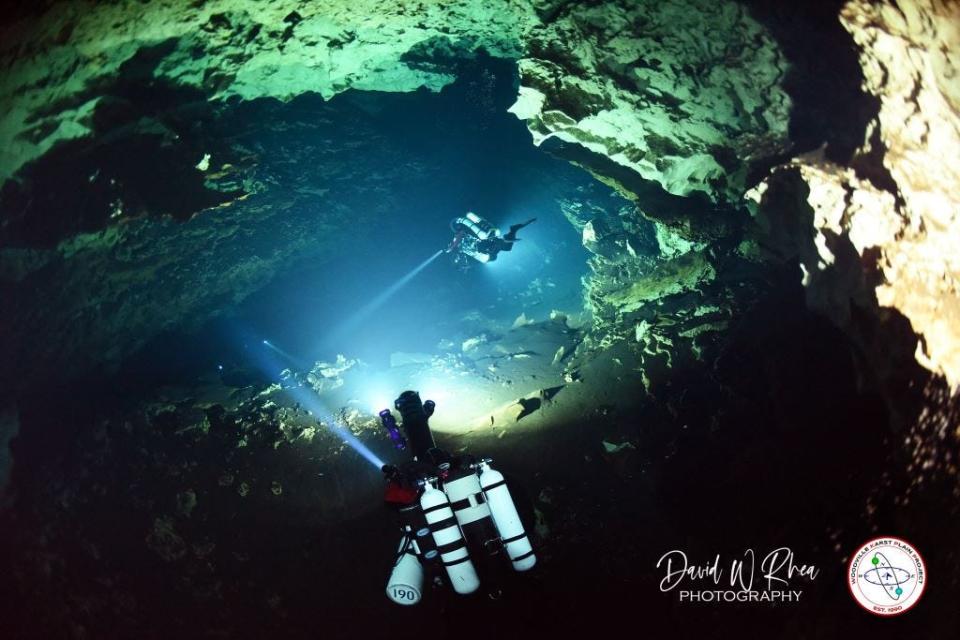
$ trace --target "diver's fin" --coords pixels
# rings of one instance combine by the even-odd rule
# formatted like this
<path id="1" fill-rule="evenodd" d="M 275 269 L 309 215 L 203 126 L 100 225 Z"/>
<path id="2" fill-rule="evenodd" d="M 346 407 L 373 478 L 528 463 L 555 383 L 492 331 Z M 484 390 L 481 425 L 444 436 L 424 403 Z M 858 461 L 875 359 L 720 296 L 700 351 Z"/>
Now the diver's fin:
<path id="1" fill-rule="evenodd" d="M 527 221 L 523 223 L 514 224 L 510 226 L 509 232 L 504 236 L 504 240 L 510 242 L 514 242 L 517 240 L 516 235 L 517 231 L 537 220 L 536 218 L 532 218 Z"/>

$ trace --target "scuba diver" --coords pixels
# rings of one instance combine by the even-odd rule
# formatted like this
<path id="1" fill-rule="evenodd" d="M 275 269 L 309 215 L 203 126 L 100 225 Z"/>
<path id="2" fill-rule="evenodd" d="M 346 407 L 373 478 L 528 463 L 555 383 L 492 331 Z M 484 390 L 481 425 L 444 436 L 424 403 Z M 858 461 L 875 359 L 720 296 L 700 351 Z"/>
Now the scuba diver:
<path id="1" fill-rule="evenodd" d="M 486 594 L 494 600 L 500 596 L 497 574 L 502 573 L 507 560 L 517 572 L 530 570 L 537 561 L 502 474 L 491 468 L 489 459 L 477 459 L 469 455 L 451 455 L 436 446 L 428 422 L 436 407 L 433 401 L 422 402 L 417 391 L 405 391 L 393 403 L 403 420 L 402 427 L 405 437 L 389 409 L 379 412 L 380 419 L 398 449 L 410 448 L 413 459 L 399 466 L 385 465 L 383 469 L 387 482 L 385 500 L 398 514 L 402 536 L 386 588 L 388 598 L 400 605 L 413 605 L 421 601 L 425 576 L 430 584 L 448 584 L 457 594 L 471 594 L 479 589 L 482 577 L 487 584 Z"/>
<path id="2" fill-rule="evenodd" d="M 511 225 L 510 229 L 506 235 L 500 236 L 500 230 L 484 219 L 472 212 L 467 212 L 465 216 L 454 219 L 451 223 L 451 229 L 455 235 L 447 249 L 446 253 L 457 252 L 456 261 L 465 263 L 467 257 L 472 258 L 482 263 L 493 262 L 501 251 L 510 251 L 514 243 L 520 239 L 515 236 L 519 230 L 535 221 L 536 217 L 522 223 Z"/>

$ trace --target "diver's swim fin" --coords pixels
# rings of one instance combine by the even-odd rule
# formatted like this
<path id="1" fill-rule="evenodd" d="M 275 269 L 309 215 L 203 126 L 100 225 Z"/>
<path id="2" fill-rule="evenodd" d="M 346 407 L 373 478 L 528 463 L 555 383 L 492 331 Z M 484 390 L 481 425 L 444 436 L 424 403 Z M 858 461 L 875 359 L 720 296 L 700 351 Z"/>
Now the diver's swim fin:
<path id="1" fill-rule="evenodd" d="M 527 221 L 523 223 L 515 224 L 510 226 L 510 231 L 502 238 L 508 242 L 514 242 L 519 239 L 515 237 L 518 230 L 536 221 L 536 218 L 532 218 Z"/>

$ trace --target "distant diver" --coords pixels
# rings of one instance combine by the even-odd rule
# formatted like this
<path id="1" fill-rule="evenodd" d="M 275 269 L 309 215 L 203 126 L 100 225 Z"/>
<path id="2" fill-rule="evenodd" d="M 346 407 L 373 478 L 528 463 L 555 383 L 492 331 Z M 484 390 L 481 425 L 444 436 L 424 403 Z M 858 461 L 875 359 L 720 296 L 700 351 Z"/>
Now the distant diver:
<path id="1" fill-rule="evenodd" d="M 423 402 L 416 391 L 405 391 L 393 403 L 403 420 L 401 428 L 389 408 L 378 414 L 396 447 L 411 454 L 413 458 L 399 465 L 385 465 L 383 469 L 387 482 L 384 501 L 395 509 L 399 520 L 401 536 L 386 589 L 387 597 L 400 605 L 418 604 L 423 595 L 424 585 L 447 585 L 459 594 L 466 595 L 478 591 L 483 576 L 488 598 L 496 599 L 500 594 L 499 583 L 508 564 L 517 572 L 529 571 L 536 563 L 535 554 L 502 474 L 491 467 L 491 460 L 463 454 L 452 455 L 436 446 L 428 422 L 436 407 L 432 400 Z"/>
<path id="2" fill-rule="evenodd" d="M 535 217 L 525 222 L 512 225 L 507 234 L 501 236 L 499 229 L 473 212 L 467 212 L 465 216 L 454 219 L 451 223 L 451 229 L 455 235 L 447 249 L 446 253 L 456 253 L 457 262 L 464 262 L 468 257 L 483 263 L 494 261 L 500 252 L 512 250 L 514 243 L 519 240 L 516 235 L 519 230 L 535 221 Z"/>

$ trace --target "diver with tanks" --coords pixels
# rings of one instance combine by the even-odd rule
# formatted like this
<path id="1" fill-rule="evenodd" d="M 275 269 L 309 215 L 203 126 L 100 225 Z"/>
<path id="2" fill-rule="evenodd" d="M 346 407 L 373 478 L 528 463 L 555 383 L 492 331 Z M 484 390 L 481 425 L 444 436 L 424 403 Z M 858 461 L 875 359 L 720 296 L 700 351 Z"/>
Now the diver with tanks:
<path id="1" fill-rule="evenodd" d="M 515 242 L 520 240 L 516 235 L 519 230 L 534 222 L 537 218 L 532 218 L 522 223 L 511 225 L 509 231 L 502 236 L 500 230 L 491 223 L 473 212 L 468 213 L 451 221 L 451 230 L 456 234 L 446 249 L 446 253 L 456 253 L 455 258 L 458 263 L 465 265 L 469 263 L 468 258 L 483 263 L 495 261 L 501 251 L 511 251 Z"/>
<path id="2" fill-rule="evenodd" d="M 387 597 L 400 605 L 415 605 L 422 599 L 425 581 L 433 584 L 446 583 L 458 594 L 466 595 L 479 591 L 482 582 L 487 583 L 487 595 L 494 599 L 499 595 L 497 574 L 509 563 L 515 571 L 527 571 L 535 565 L 536 558 L 502 474 L 491 467 L 489 459 L 478 459 L 468 455 L 452 455 L 436 446 L 428 422 L 437 405 L 431 400 L 423 402 L 416 391 L 405 391 L 393 402 L 402 419 L 402 432 L 389 408 L 378 414 L 396 447 L 412 453 L 412 459 L 398 466 L 386 465 L 382 468 L 387 480 L 385 500 L 399 515 L 401 538 L 386 589 Z"/>

